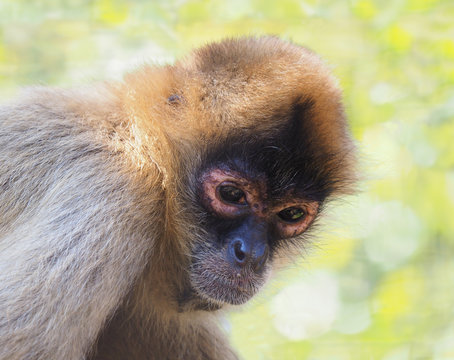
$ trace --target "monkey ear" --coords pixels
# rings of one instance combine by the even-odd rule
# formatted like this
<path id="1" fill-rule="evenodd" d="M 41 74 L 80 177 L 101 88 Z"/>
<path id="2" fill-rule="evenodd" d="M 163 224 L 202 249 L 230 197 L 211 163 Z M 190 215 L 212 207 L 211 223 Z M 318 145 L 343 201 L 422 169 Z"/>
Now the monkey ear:
<path id="1" fill-rule="evenodd" d="M 168 104 L 173 105 L 178 105 L 184 102 L 184 98 L 180 95 L 174 94 L 170 96 L 169 96 L 167 100 Z"/>

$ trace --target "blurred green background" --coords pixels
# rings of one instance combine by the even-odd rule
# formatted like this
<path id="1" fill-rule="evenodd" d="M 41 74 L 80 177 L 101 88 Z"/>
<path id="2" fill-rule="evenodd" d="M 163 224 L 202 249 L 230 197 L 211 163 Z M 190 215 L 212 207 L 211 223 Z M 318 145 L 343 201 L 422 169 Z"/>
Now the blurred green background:
<path id="1" fill-rule="evenodd" d="M 324 226 L 305 257 L 277 276 L 264 292 L 243 309 L 228 316 L 224 324 L 234 344 L 244 359 L 375 359 L 394 360 L 417 359 L 454 359 L 454 0 L 350 0 L 265 1 L 251 0 L 209 1 L 205 0 L 120 1 L 56 0 L 0 0 L 0 95 L 2 99 L 13 97 L 22 86 L 37 84 L 72 86 L 102 79 L 120 79 L 123 73 L 146 61 L 170 63 L 196 46 L 228 36 L 271 33 L 307 46 L 322 55 L 333 68 L 345 93 L 346 110 L 360 150 L 363 178 L 360 194 L 338 203 L 324 220 Z"/>

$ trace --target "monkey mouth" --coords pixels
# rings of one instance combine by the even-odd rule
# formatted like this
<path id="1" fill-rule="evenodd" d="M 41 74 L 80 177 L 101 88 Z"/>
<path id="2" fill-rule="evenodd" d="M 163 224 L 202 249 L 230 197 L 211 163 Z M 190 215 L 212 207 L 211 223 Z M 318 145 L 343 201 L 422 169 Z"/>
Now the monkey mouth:
<path id="1" fill-rule="evenodd" d="M 226 270 L 219 266 L 215 269 L 207 269 L 205 266 L 198 268 L 193 268 L 191 279 L 191 284 L 194 291 L 198 296 L 208 302 L 216 305 L 220 307 L 227 304 L 234 305 L 240 305 L 245 303 L 255 295 L 265 282 L 265 278 L 264 274 L 257 274 L 251 269 L 243 269 L 239 271 Z"/>
<path id="2" fill-rule="evenodd" d="M 251 286 L 234 286 L 223 281 L 212 282 L 209 286 L 193 286 L 197 294 L 198 295 L 209 303 L 217 305 L 220 308 L 226 304 L 235 305 L 240 305 L 245 303 L 249 300 L 254 296 L 258 289 L 253 290 Z"/>

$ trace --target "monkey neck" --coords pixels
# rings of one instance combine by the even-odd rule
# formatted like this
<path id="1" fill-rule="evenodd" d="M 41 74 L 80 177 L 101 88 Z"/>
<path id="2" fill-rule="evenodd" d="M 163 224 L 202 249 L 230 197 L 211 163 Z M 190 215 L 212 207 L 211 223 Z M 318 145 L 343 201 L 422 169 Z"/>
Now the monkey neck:
<path id="1" fill-rule="evenodd" d="M 178 300 L 178 305 L 179 305 L 178 309 L 181 313 L 185 312 L 200 311 L 207 311 L 209 312 L 219 310 L 222 308 L 222 304 L 213 302 L 203 298 L 196 293 L 190 284 L 184 291 L 180 293 Z"/>
<path id="2" fill-rule="evenodd" d="M 120 309 L 111 320 L 100 335 L 94 348 L 90 360 L 119 359 L 148 359 L 152 360 L 173 359 L 194 359 L 188 355 L 198 354 L 199 349 L 204 349 L 205 359 L 238 359 L 227 346 L 228 342 L 223 333 L 218 328 L 217 320 L 208 312 L 196 312 L 177 314 L 160 310 L 151 312 L 145 316 L 138 313 L 131 313 L 129 309 Z M 173 357 L 169 357 L 169 340 L 172 345 L 171 352 Z M 130 344 L 135 344 L 131 348 Z"/>

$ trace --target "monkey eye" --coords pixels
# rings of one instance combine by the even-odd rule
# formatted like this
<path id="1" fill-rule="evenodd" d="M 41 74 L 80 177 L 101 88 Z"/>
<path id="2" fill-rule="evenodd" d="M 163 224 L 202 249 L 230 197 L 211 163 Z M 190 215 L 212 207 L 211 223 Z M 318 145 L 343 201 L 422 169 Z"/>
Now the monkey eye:
<path id="1" fill-rule="evenodd" d="M 240 205 L 246 205 L 246 196 L 244 192 L 240 189 L 234 186 L 229 185 L 226 185 L 218 187 L 218 192 L 221 199 L 222 200 L 227 203 L 231 204 Z"/>
<path id="2" fill-rule="evenodd" d="M 283 221 L 290 223 L 295 223 L 300 221 L 304 219 L 305 215 L 305 213 L 303 209 L 296 207 L 289 207 L 279 212 L 278 215 Z"/>

